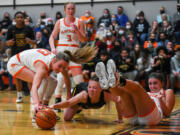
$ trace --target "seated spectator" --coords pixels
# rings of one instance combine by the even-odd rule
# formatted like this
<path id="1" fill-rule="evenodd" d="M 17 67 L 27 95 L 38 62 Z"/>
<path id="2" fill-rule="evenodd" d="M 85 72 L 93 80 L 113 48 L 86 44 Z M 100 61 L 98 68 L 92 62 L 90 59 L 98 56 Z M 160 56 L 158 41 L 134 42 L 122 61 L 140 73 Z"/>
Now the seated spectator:
<path id="1" fill-rule="evenodd" d="M 156 51 L 157 54 L 154 58 L 153 56 L 152 71 L 155 72 L 161 73 L 165 76 L 164 77 L 166 83 L 164 84 L 164 88 L 168 87 L 167 86 L 167 84 L 168 80 L 167 80 L 169 76 L 170 72 L 170 59 L 171 58 L 167 57 L 167 52 L 168 54 L 166 47 L 162 46 L 158 47 Z"/>
<path id="2" fill-rule="evenodd" d="M 173 23 L 175 35 L 176 42 L 179 46 L 180 44 L 180 3 L 177 3 L 177 11 L 178 12 L 174 13 L 173 18 Z"/>
<path id="3" fill-rule="evenodd" d="M 106 34 L 106 38 L 105 36 L 104 41 L 106 42 L 107 48 L 108 53 L 113 47 L 113 38 L 112 34 L 110 30 L 107 30 Z"/>
<path id="4" fill-rule="evenodd" d="M 103 14 L 99 19 L 97 25 L 99 28 L 100 26 L 100 24 L 105 24 L 103 25 L 107 28 L 109 28 L 109 27 L 111 23 L 111 17 L 109 9 L 104 9 Z"/>
<path id="5" fill-rule="evenodd" d="M 151 56 L 151 52 L 146 48 L 147 49 L 143 49 L 142 54 L 142 56 L 141 57 L 137 59 L 136 68 L 138 70 L 138 74 L 137 79 L 140 83 L 142 80 L 145 80 L 145 87 L 148 91 L 148 84 L 147 80 L 150 73 L 151 73 L 152 67 L 151 68 L 153 60 Z"/>
<path id="6" fill-rule="evenodd" d="M 134 29 L 135 35 L 141 46 L 143 46 L 145 41 L 147 40 L 148 33 L 149 29 L 149 24 L 147 20 L 146 21 L 144 13 L 142 10 L 139 14 L 139 20 L 137 20 L 137 21 L 133 23 L 134 27 Z"/>
<path id="7" fill-rule="evenodd" d="M 166 14 L 162 14 L 161 16 L 162 18 L 162 22 L 158 24 L 160 28 L 161 27 L 163 26 L 163 21 L 166 21 L 170 23 L 171 24 L 169 20 L 168 19 Z"/>
<path id="8" fill-rule="evenodd" d="M 101 23 L 99 26 L 99 27 L 96 32 L 96 38 L 98 38 L 100 40 L 104 40 L 104 39 L 106 36 L 107 31 L 104 23 Z"/>
<path id="9" fill-rule="evenodd" d="M 162 24 L 161 32 L 164 32 L 166 35 L 167 40 L 175 41 L 174 40 L 174 29 L 170 23 L 171 22 L 165 21 L 163 21 L 163 26 Z"/>
<path id="10" fill-rule="evenodd" d="M 51 33 L 53 31 L 54 27 L 53 21 L 50 17 L 47 21 L 47 23 L 46 27 L 49 31 Z"/>
<path id="11" fill-rule="evenodd" d="M 113 60 L 117 59 L 115 58 L 118 57 L 120 53 L 123 46 L 122 45 L 120 41 L 119 40 L 115 40 L 113 44 L 115 46 L 110 50 L 109 54 L 110 58 L 112 58 Z"/>
<path id="12" fill-rule="evenodd" d="M 177 48 L 176 49 L 175 54 L 171 59 L 170 63 L 171 67 L 170 80 L 170 88 L 174 90 L 175 88 L 175 84 L 176 80 L 179 86 L 180 84 L 180 47 L 179 47 Z"/>
<path id="13" fill-rule="evenodd" d="M 169 41 L 168 42 L 166 47 L 168 51 L 168 57 L 170 57 L 174 56 L 174 46 L 173 42 Z"/>
<path id="14" fill-rule="evenodd" d="M 133 32 L 134 28 L 133 29 L 133 24 L 129 21 L 127 21 L 126 24 L 126 31 L 129 32 L 129 31 Z"/>
<path id="15" fill-rule="evenodd" d="M 88 36 L 88 40 L 89 42 L 94 31 L 94 27 L 95 19 L 91 14 L 92 13 L 88 10 L 86 10 L 84 15 L 80 17 L 84 22 L 85 24 L 86 35 Z"/>
<path id="16" fill-rule="evenodd" d="M 63 18 L 62 14 L 59 10 L 58 12 L 57 10 L 55 18 L 55 22 L 56 22 L 60 19 Z"/>
<path id="17" fill-rule="evenodd" d="M 126 37 L 127 39 L 126 34 L 126 29 L 122 27 L 119 29 L 119 31 L 116 38 L 118 40 L 122 43 L 123 46 L 125 46 L 126 42 Z"/>
<path id="18" fill-rule="evenodd" d="M 160 28 L 157 21 L 153 21 L 152 25 L 149 31 L 149 33 L 155 33 L 156 35 L 156 41 L 158 41 L 158 37 L 160 30 Z"/>
<path id="19" fill-rule="evenodd" d="M 37 31 L 35 36 L 36 40 L 36 48 L 44 48 L 45 50 L 46 46 L 44 40 L 43 42 L 42 32 L 38 31 L 38 33 Z"/>
<path id="20" fill-rule="evenodd" d="M 128 20 L 129 20 L 127 15 L 125 14 L 123 10 L 124 10 L 122 6 L 118 6 L 117 10 L 116 19 L 116 20 L 119 25 L 119 26 L 124 27 L 125 27 Z"/>
<path id="21" fill-rule="evenodd" d="M 133 57 L 131 57 L 129 53 L 129 49 L 128 48 L 124 48 L 120 51 L 122 52 L 118 55 L 120 56 L 117 56 L 115 60 L 117 67 L 118 71 L 122 76 L 131 80 L 135 80 L 137 75 L 137 69 L 136 71 L 135 66 L 133 62 Z"/>
<path id="22" fill-rule="evenodd" d="M 112 36 L 116 38 L 116 37 L 118 33 L 119 28 L 120 28 L 116 20 L 116 18 L 115 14 L 113 14 L 111 20 L 112 23 L 109 28 L 112 33 Z"/>
<path id="23" fill-rule="evenodd" d="M 167 41 L 166 34 L 163 32 L 162 31 L 159 35 L 158 44 L 158 48 L 159 46 L 163 46 L 167 47 L 168 39 Z"/>
<path id="24" fill-rule="evenodd" d="M 28 17 L 27 16 L 24 20 L 24 24 L 27 26 L 32 27 L 30 28 L 34 28 L 34 25 L 30 22 L 30 18 Z"/>
<path id="25" fill-rule="evenodd" d="M 165 8 L 166 7 L 161 6 L 160 9 L 160 13 L 161 14 L 157 15 L 156 19 L 158 23 L 158 24 L 162 23 L 163 19 L 162 20 L 162 15 L 166 13 Z M 170 16 L 166 14 L 168 22 L 169 20 L 170 22 Z"/>
<path id="26" fill-rule="evenodd" d="M 2 90 L 6 88 L 6 85 L 5 87 L 6 84 L 4 84 L 2 76 L 3 77 L 4 76 L 9 77 L 9 84 L 7 85 L 9 85 L 7 89 L 5 90 L 12 90 L 13 86 L 12 77 L 7 70 L 7 67 L 8 57 L 6 53 L 5 53 L 3 54 L 2 55 L 2 59 L 0 61 L 0 90 Z"/>
<path id="27" fill-rule="evenodd" d="M 12 19 L 11 21 L 10 14 L 7 12 L 5 12 L 2 20 L 0 23 L 0 28 L 3 29 L 8 29 L 8 28 L 12 23 Z"/>
<path id="28" fill-rule="evenodd" d="M 134 47 L 136 43 L 137 45 L 137 40 L 136 40 L 132 31 L 128 31 L 127 34 L 126 38 L 125 47 L 128 47 L 131 51 Z"/>
<path id="29" fill-rule="evenodd" d="M 155 39 L 156 38 L 156 34 L 155 33 L 151 33 L 149 37 L 149 40 L 145 41 L 144 46 L 144 48 L 149 48 L 147 49 L 151 52 L 152 56 L 155 56 L 156 52 L 157 45 L 158 45 Z"/>
<path id="30" fill-rule="evenodd" d="M 134 63 L 133 61 L 134 65 L 136 65 L 137 59 L 141 57 L 142 56 L 142 52 L 141 48 L 139 44 L 135 44 L 133 48 L 132 48 L 130 52 L 130 56 L 133 57 Z"/>

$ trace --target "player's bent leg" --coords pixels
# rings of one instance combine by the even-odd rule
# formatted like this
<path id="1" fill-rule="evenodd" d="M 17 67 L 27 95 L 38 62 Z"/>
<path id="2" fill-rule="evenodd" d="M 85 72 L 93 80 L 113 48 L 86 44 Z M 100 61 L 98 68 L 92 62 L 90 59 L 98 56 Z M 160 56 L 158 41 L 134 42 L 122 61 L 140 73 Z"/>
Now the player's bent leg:
<path id="1" fill-rule="evenodd" d="M 65 109 L 64 110 L 64 119 L 65 121 L 69 121 L 72 120 L 73 117 L 79 109 L 79 108 L 80 107 L 74 106 L 73 107 Z"/>

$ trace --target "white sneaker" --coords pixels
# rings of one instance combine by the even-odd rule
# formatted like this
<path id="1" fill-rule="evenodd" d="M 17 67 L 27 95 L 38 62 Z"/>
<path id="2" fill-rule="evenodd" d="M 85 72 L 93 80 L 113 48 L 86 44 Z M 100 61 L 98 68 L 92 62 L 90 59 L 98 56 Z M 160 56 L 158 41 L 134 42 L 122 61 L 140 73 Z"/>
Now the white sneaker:
<path id="1" fill-rule="evenodd" d="M 111 59 L 109 59 L 107 63 L 107 67 L 108 77 L 108 83 L 110 87 L 111 87 L 115 86 L 116 82 L 115 71 L 116 73 L 116 67 L 115 62 Z"/>
<path id="2" fill-rule="evenodd" d="M 22 97 L 18 97 L 16 100 L 16 103 L 23 103 L 23 101 Z"/>
<path id="3" fill-rule="evenodd" d="M 102 89 L 108 89 L 109 87 L 107 78 L 107 74 L 105 66 L 103 62 L 100 62 L 96 64 L 95 71 L 96 74 L 99 79 L 99 82 Z"/>

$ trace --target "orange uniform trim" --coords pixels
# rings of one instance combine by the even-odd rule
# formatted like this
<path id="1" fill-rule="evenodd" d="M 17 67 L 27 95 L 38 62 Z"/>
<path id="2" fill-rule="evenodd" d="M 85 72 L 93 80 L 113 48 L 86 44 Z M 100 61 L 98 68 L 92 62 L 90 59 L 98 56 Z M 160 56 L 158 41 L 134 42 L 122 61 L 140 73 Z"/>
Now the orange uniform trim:
<path id="1" fill-rule="evenodd" d="M 72 45 L 66 44 L 65 44 L 56 44 L 56 46 L 60 46 L 73 47 L 77 47 L 78 49 L 79 45 L 73 44 Z"/>
<path id="2" fill-rule="evenodd" d="M 46 63 L 44 61 L 40 60 L 36 60 L 33 64 L 36 64 L 37 62 L 41 62 L 45 67 L 48 72 L 48 67 Z"/>
<path id="3" fill-rule="evenodd" d="M 136 114 L 135 112 L 134 114 L 127 116 L 122 116 L 125 118 L 131 118 L 135 116 Z"/>
<path id="4" fill-rule="evenodd" d="M 19 53 L 16 55 L 19 62 L 21 63 L 20 57 L 20 53 Z"/>
<path id="5" fill-rule="evenodd" d="M 77 68 L 82 68 L 82 66 L 69 66 L 68 69 Z"/>
<path id="6" fill-rule="evenodd" d="M 65 26 L 70 27 L 70 25 L 69 25 L 65 22 L 65 18 L 63 18 L 63 21 Z M 73 17 L 73 22 L 71 23 L 74 23 L 76 19 L 74 18 Z"/>
<path id="7" fill-rule="evenodd" d="M 156 105 L 153 100 L 154 107 L 153 105 L 153 108 L 151 110 L 143 115 L 138 115 L 138 117 L 145 117 L 152 113 L 155 109 Z"/>
<path id="8" fill-rule="evenodd" d="M 26 69 L 26 66 L 24 66 L 12 76 L 15 78 L 16 78 L 16 76 L 20 74 L 25 67 Z"/>

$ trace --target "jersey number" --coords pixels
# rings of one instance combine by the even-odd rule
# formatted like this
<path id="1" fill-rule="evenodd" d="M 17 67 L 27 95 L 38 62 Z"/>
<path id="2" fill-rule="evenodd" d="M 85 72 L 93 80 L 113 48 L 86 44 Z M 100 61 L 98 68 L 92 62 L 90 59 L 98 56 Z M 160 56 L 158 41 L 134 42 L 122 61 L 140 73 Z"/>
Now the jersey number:
<path id="1" fill-rule="evenodd" d="M 37 51 L 45 56 L 49 55 L 50 53 L 51 55 L 51 52 L 47 50 L 43 49 L 38 49 Z"/>
<path id="2" fill-rule="evenodd" d="M 67 35 L 67 41 L 71 42 L 72 40 L 72 39 L 71 35 Z"/>

